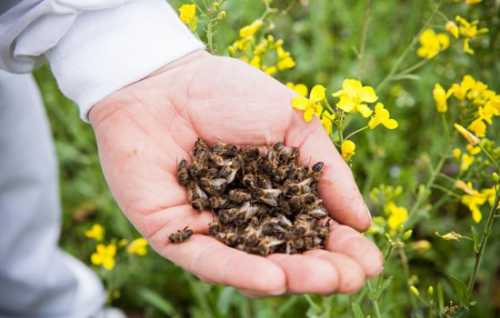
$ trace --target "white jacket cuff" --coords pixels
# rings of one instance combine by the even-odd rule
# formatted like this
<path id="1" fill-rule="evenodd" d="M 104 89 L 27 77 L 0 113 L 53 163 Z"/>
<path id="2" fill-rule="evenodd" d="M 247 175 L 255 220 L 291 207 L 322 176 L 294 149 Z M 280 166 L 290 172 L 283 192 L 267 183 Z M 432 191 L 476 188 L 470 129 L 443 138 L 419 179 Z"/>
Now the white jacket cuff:
<path id="1" fill-rule="evenodd" d="M 80 14 L 69 31 L 54 48 L 47 52 L 48 59 L 61 91 L 79 105 L 82 119 L 87 121 L 89 112 L 92 106 L 118 89 L 142 79 L 164 65 L 192 52 L 204 48 L 203 44 L 198 40 L 178 18 L 174 10 L 163 0 L 141 0 L 127 3 L 120 7 L 98 11 L 87 12 Z"/>

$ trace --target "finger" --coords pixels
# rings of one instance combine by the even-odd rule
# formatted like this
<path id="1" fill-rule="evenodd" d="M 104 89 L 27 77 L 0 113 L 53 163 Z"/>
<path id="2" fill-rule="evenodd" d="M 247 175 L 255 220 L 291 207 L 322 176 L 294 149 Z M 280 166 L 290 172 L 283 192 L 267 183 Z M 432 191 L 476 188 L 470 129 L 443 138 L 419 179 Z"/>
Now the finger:
<path id="1" fill-rule="evenodd" d="M 360 265 L 367 277 L 372 277 L 378 275 L 383 269 L 383 258 L 381 252 L 374 243 L 355 230 L 345 225 L 333 224 L 326 245 L 328 250 L 346 255 L 350 257 Z"/>
<path id="2" fill-rule="evenodd" d="M 338 253 L 321 250 L 313 250 L 305 253 L 307 255 L 325 260 L 332 264 L 337 270 L 339 277 L 337 292 L 342 293 L 348 293 L 348 294 L 357 292 L 363 285 L 365 281 L 365 275 L 363 270 L 359 264 L 348 256 Z"/>
<path id="3" fill-rule="evenodd" d="M 176 206 L 145 215 L 133 215 L 129 218 L 135 225 L 144 237 L 148 239 L 154 247 L 157 246 L 162 246 L 168 243 L 170 234 L 188 227 L 194 232 L 192 233 L 204 234 L 208 233 L 208 229 L 209 223 L 213 220 L 214 216 L 213 214 L 207 211 L 200 212 L 195 210 L 188 204 L 184 204 L 182 205 Z"/>
<path id="4" fill-rule="evenodd" d="M 311 256 L 301 255 L 272 254 L 266 257 L 282 268 L 286 275 L 287 285 L 288 291 L 292 293 L 307 293 L 328 294 L 334 292 L 338 285 L 338 274 L 334 266 L 333 266 L 328 262 Z"/>
<path id="5" fill-rule="evenodd" d="M 320 194 L 324 201 L 326 207 L 330 212 L 333 218 L 344 224 L 351 226 L 359 230 L 365 230 L 371 225 L 371 218 L 367 207 L 359 191 L 355 182 L 351 171 L 345 162 L 339 154 L 317 118 L 308 124 L 297 113 L 287 134 L 286 141 L 287 145 L 299 147 L 301 160 L 304 164 L 311 165 L 319 161 L 324 162 L 324 168 L 319 183 L 319 188 Z"/>
<path id="6" fill-rule="evenodd" d="M 168 244 L 159 250 L 161 254 L 186 270 L 191 272 L 206 281 L 233 286 L 240 289 L 252 290 L 269 295 L 277 295 L 286 291 L 286 280 L 285 275 L 281 268 L 268 259 L 258 256 L 249 254 L 226 246 L 215 239 L 207 236 L 195 234 L 185 242 L 178 244 Z"/>

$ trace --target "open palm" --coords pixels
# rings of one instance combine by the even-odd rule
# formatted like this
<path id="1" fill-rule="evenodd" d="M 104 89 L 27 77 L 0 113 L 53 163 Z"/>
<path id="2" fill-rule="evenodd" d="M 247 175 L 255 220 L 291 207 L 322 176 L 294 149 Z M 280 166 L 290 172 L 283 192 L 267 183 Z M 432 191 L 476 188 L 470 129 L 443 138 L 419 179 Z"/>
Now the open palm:
<path id="1" fill-rule="evenodd" d="M 382 268 L 381 256 L 376 246 L 355 230 L 366 230 L 370 223 L 370 216 L 349 170 L 317 120 L 307 123 L 289 105 L 294 93 L 279 82 L 251 67 L 236 60 L 213 56 L 200 51 L 183 58 L 143 80 L 118 91 L 94 106 L 90 118 L 96 134 L 102 166 L 112 192 L 122 210 L 158 253 L 206 281 L 234 286 L 249 295 L 269 295 L 285 293 L 314 293 L 353 292 L 360 288 L 366 278 L 378 274 Z M 206 234 L 212 215 L 208 212 L 198 212 L 190 207 L 185 189 L 178 184 L 175 177 L 177 164 L 183 157 L 187 159 L 198 136 L 210 143 L 221 142 L 243 145 L 261 145 L 284 141 L 286 145 L 299 147 L 302 161 L 308 165 L 321 160 L 326 164 L 318 188 L 333 219 L 345 225 L 334 224 L 325 250 L 314 250 L 301 255 L 274 254 L 267 257 L 252 255 L 226 246 Z M 191 227 L 195 234 L 183 244 L 170 244 L 168 238 L 169 234 L 186 226 Z"/>

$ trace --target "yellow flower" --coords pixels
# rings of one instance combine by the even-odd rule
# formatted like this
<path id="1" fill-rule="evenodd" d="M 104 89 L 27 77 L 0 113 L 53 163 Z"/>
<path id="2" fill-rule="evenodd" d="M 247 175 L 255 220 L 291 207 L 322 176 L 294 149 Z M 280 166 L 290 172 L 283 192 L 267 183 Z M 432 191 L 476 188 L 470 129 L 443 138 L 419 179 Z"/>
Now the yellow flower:
<path id="1" fill-rule="evenodd" d="M 477 136 L 480 137 L 484 137 L 486 132 L 487 127 L 485 123 L 483 122 L 481 118 L 477 118 L 472 122 L 471 123 L 467 128 L 471 131 Z"/>
<path id="2" fill-rule="evenodd" d="M 308 89 L 306 85 L 302 84 L 295 84 L 290 82 L 286 84 L 288 88 L 292 89 L 295 92 L 301 96 L 306 97 L 308 93 Z"/>
<path id="3" fill-rule="evenodd" d="M 480 107 L 478 111 L 479 117 L 480 118 L 484 120 L 489 124 L 491 125 L 492 123 L 492 118 L 495 116 L 500 116 L 500 108 L 496 106 L 495 107 L 494 100 L 498 97 L 494 97 L 489 99 L 484 105 L 484 106 Z M 500 103 L 500 98 L 498 100 Z"/>
<path id="4" fill-rule="evenodd" d="M 355 153 L 356 146 L 355 143 L 350 140 L 344 140 L 342 144 L 341 145 L 341 153 L 344 160 L 349 161 Z"/>
<path id="5" fill-rule="evenodd" d="M 263 21 L 261 19 L 257 19 L 259 20 L 256 20 L 249 25 L 242 27 L 239 32 L 241 38 L 249 38 L 254 36 L 260 29 L 263 25 Z"/>
<path id="6" fill-rule="evenodd" d="M 372 110 L 368 106 L 366 103 L 372 103 L 376 102 L 378 98 L 373 88 L 369 86 L 363 86 L 361 82 L 357 80 L 351 79 L 345 79 L 342 84 L 342 89 L 334 93 L 333 96 L 341 98 L 337 104 L 337 107 L 347 112 L 353 112 L 351 111 L 359 112 L 363 117 L 367 118 L 372 114 Z"/>
<path id="7" fill-rule="evenodd" d="M 484 28 L 478 29 L 477 26 L 479 22 L 477 20 L 472 22 L 467 21 L 466 19 L 460 16 L 456 16 L 456 18 L 455 18 L 459 25 L 459 31 L 461 36 L 467 38 L 472 39 L 480 35 L 488 32 L 488 28 Z"/>
<path id="8" fill-rule="evenodd" d="M 479 195 L 463 195 L 461 199 L 461 202 L 468 207 L 472 214 L 472 217 L 475 223 L 479 223 L 480 222 L 482 218 L 482 214 L 479 208 L 482 205 L 486 202 L 486 200 L 483 196 Z"/>
<path id="9" fill-rule="evenodd" d="M 482 0 L 465 0 L 465 3 L 469 5 L 479 4 Z"/>
<path id="10" fill-rule="evenodd" d="M 325 87 L 321 85 L 315 85 L 312 89 L 310 93 L 309 98 L 300 95 L 296 96 L 292 99 L 292 106 L 296 109 L 304 111 L 304 120 L 307 122 L 311 121 L 314 115 L 319 116 L 324 108 L 321 105 L 321 103 L 325 98 Z"/>
<path id="11" fill-rule="evenodd" d="M 446 112 L 448 108 L 447 101 L 448 97 L 450 96 L 451 92 L 446 92 L 442 86 L 438 83 L 437 82 L 434 86 L 433 91 L 433 97 L 435 101 L 437 110 L 439 112 Z"/>
<path id="12" fill-rule="evenodd" d="M 116 245 L 112 243 L 108 245 L 98 244 L 96 250 L 91 256 L 91 260 L 92 264 L 97 266 L 101 266 L 107 270 L 113 269 L 115 265 Z"/>
<path id="13" fill-rule="evenodd" d="M 335 114 L 332 114 L 328 111 L 324 111 L 322 114 L 321 118 L 321 122 L 323 126 L 329 135 L 332 133 L 333 127 L 333 121 L 335 118 Z"/>
<path id="14" fill-rule="evenodd" d="M 195 4 L 183 4 L 183 5 L 179 7 L 180 19 L 183 22 L 189 26 L 192 31 L 196 30 L 197 23 L 197 19 L 196 12 L 197 8 Z"/>
<path id="15" fill-rule="evenodd" d="M 388 215 L 388 225 L 391 230 L 394 231 L 398 229 L 404 225 L 408 218 L 408 212 L 406 208 L 398 206 L 393 202 L 391 201 L 385 206 L 384 210 L 387 215 Z"/>
<path id="16" fill-rule="evenodd" d="M 452 151 L 452 155 L 455 159 L 459 160 L 461 156 L 461 150 L 458 148 L 454 148 Z"/>
<path id="17" fill-rule="evenodd" d="M 284 70 L 292 68 L 295 66 L 295 62 L 293 58 L 291 57 L 290 53 L 283 49 L 283 41 L 281 41 L 277 44 L 275 49 L 278 60 L 277 64 L 277 68 L 280 70 Z"/>
<path id="18" fill-rule="evenodd" d="M 469 144 L 466 147 L 467 151 L 472 155 L 474 155 L 478 154 L 481 150 L 482 149 L 478 146 L 473 146 Z"/>
<path id="19" fill-rule="evenodd" d="M 89 238 L 93 239 L 97 241 L 101 241 L 103 239 L 105 231 L 103 227 L 99 224 L 94 224 L 92 227 L 85 232 L 85 236 L 88 238 Z"/>
<path id="20" fill-rule="evenodd" d="M 420 34 L 419 40 L 421 47 L 419 47 L 417 51 L 417 55 L 423 58 L 430 59 L 434 57 L 440 52 L 448 48 L 449 46 L 449 37 L 444 33 L 440 33 L 436 34 L 433 29 L 426 29 Z"/>
<path id="21" fill-rule="evenodd" d="M 460 37 L 459 36 L 459 30 L 457 25 L 452 21 L 448 21 L 445 26 L 446 30 L 447 31 L 451 34 L 456 38 Z"/>
<path id="22" fill-rule="evenodd" d="M 463 81 L 459 84 L 454 83 L 450 89 L 449 89 L 448 93 L 451 93 L 456 98 L 463 101 L 467 96 L 468 91 L 473 88 L 476 84 L 476 83 L 475 79 L 471 76 L 469 75 L 465 75 L 462 80 Z"/>
<path id="23" fill-rule="evenodd" d="M 455 122 L 454 126 L 457 131 L 466 139 L 468 143 L 472 145 L 476 145 L 479 143 L 479 139 L 473 134 L 462 126 L 456 123 Z"/>
<path id="24" fill-rule="evenodd" d="M 462 195 L 461 200 L 462 203 L 469 208 L 470 212 L 471 211 L 474 222 L 479 223 L 482 218 L 482 214 L 479 208 L 487 202 L 492 206 L 493 206 L 496 193 L 494 187 L 488 189 L 484 189 L 480 192 L 473 188 L 471 183 L 469 182 L 463 189 L 466 194 Z"/>
<path id="25" fill-rule="evenodd" d="M 269 67 L 264 67 L 263 70 L 266 74 L 271 75 L 275 74 L 278 70 L 276 66 L 267 66 Z"/>
<path id="26" fill-rule="evenodd" d="M 474 161 L 474 159 L 471 155 L 464 153 L 462 156 L 460 168 L 460 171 L 465 172 L 463 171 L 467 171 Z"/>
<path id="27" fill-rule="evenodd" d="M 394 129 L 398 127 L 398 122 L 394 119 L 390 118 L 390 114 L 388 110 L 385 108 L 383 104 L 379 102 L 379 103 L 376 104 L 374 114 L 368 123 L 368 128 L 373 129 L 379 125 L 380 123 L 384 126 L 389 129 Z"/>
<path id="28" fill-rule="evenodd" d="M 471 194 L 470 195 L 477 193 L 478 192 L 474 189 L 473 188 L 471 183 L 470 182 L 466 183 L 465 182 L 461 180 L 457 180 L 454 185 L 457 188 L 461 190 L 467 194 Z"/>
<path id="29" fill-rule="evenodd" d="M 472 55 L 474 54 L 474 50 L 470 47 L 470 40 L 468 39 L 464 39 L 463 44 L 463 49 L 465 53 Z"/>
<path id="30" fill-rule="evenodd" d="M 474 52 L 470 46 L 469 39 L 473 39 L 479 35 L 489 32 L 487 28 L 478 29 L 477 24 L 478 26 L 478 21 L 469 22 L 461 16 L 456 16 L 455 20 L 459 23 L 459 33 L 464 39 L 463 47 L 465 52 L 469 54 L 474 54 Z"/>
<path id="31" fill-rule="evenodd" d="M 490 206 L 493 207 L 496 195 L 496 190 L 494 186 L 492 187 L 481 190 L 481 194 L 487 201 Z"/>
<path id="32" fill-rule="evenodd" d="M 147 250 L 148 242 L 143 238 L 139 238 L 134 240 L 129 244 L 127 248 L 127 252 L 130 254 L 135 254 L 140 256 L 144 256 L 147 254 Z"/>

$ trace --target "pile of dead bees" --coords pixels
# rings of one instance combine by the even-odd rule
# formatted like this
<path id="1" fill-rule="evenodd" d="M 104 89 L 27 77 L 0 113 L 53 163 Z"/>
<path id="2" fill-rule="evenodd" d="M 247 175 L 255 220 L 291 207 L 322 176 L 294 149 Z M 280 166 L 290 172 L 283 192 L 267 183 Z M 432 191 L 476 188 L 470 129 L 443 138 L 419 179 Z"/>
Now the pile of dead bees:
<path id="1" fill-rule="evenodd" d="M 273 253 L 282 253 L 293 254 L 324 247 L 325 241 L 329 233 L 329 218 L 318 192 L 318 181 L 323 168 L 323 163 L 319 162 L 310 167 L 299 164 L 299 152 L 297 148 L 287 147 L 281 142 L 265 148 L 243 147 L 227 144 L 215 144 L 209 147 L 204 141 L 199 139 L 194 146 L 191 165 L 185 159 L 178 163 L 177 181 L 188 189 L 188 197 L 194 209 L 212 211 L 215 215 L 215 220 L 209 225 L 209 234 L 227 245 L 253 254 L 266 255 Z M 172 242 L 179 243 L 189 238 L 192 233 L 192 229 L 186 228 L 169 236 Z"/>

